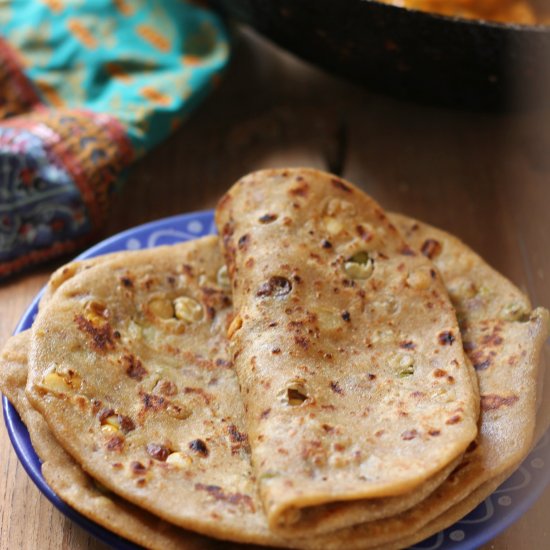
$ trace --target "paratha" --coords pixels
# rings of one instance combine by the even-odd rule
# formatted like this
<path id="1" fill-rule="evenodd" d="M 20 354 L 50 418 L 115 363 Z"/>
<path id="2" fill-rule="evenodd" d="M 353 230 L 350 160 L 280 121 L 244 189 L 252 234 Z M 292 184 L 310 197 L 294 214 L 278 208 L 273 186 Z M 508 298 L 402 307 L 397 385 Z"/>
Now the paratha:
<path id="1" fill-rule="evenodd" d="M 303 544 L 296 540 L 296 546 L 315 548 L 338 548 L 339 544 L 348 548 L 364 548 L 392 540 L 396 537 L 410 537 L 424 525 L 433 520 L 464 493 L 453 488 L 467 481 L 466 494 L 485 480 L 491 478 L 493 473 L 492 468 L 501 469 L 500 464 L 511 463 L 509 455 L 515 453 L 513 445 L 518 438 L 525 440 L 525 432 L 517 425 L 512 425 L 511 431 L 491 430 L 491 424 L 499 420 L 482 413 L 481 420 L 481 431 L 487 433 L 487 437 L 481 439 L 475 453 L 483 452 L 485 446 L 496 446 L 502 451 L 493 455 L 494 462 L 486 461 L 483 469 L 473 470 L 469 476 L 464 468 L 458 470 L 452 478 L 442 487 L 443 493 L 435 494 L 423 503 L 423 511 L 419 514 L 405 514 L 401 520 L 393 518 L 365 525 L 326 537 L 319 537 Z M 71 464 L 67 472 L 63 472 L 64 461 L 56 461 L 48 471 L 57 479 L 57 485 L 52 485 L 59 495 L 84 514 L 92 510 L 92 518 L 132 540 L 133 523 L 122 521 L 118 522 L 110 503 L 114 501 L 115 505 L 119 502 L 116 496 L 108 495 L 101 499 L 94 498 L 91 505 L 83 495 L 90 494 L 98 496 L 98 490 L 90 485 L 89 478 L 83 473 L 72 485 L 70 475 L 78 471 Z M 418 226 L 414 231 L 424 230 L 426 234 L 438 239 L 443 252 L 449 252 L 451 258 L 442 253 L 440 259 L 447 257 L 447 271 L 441 267 L 443 275 L 453 280 L 461 264 L 459 258 L 470 256 L 473 260 L 468 269 L 472 275 L 472 282 L 478 284 L 499 276 L 463 244 L 449 235 L 409 219 L 403 218 L 405 232 L 414 225 Z M 527 350 L 522 363 L 519 367 L 526 378 L 536 378 L 539 353 L 547 331 L 543 311 L 540 320 L 516 325 L 525 329 L 528 338 L 524 343 L 518 333 L 515 341 Z M 493 360 L 494 377 L 487 379 L 486 390 L 492 394 L 491 380 L 498 380 L 499 375 L 509 369 L 506 358 L 501 359 L 502 348 L 498 347 Z M 520 406 L 529 408 L 529 394 L 524 401 L 500 409 L 502 424 L 516 414 L 515 408 Z M 459 294 L 456 298 L 455 308 L 464 310 L 464 320 L 468 322 L 468 316 L 471 309 L 462 305 L 465 297 Z M 4 374 L 7 370 L 4 364 L 0 374 L 0 383 L 3 391 L 11 398 Z M 130 509 L 134 509 L 139 518 L 141 514 L 148 515 L 142 510 L 129 505 Z M 423 244 L 423 234 L 419 233 L 415 244 Z M 541 425 L 547 426 L 548 419 L 541 418 Z M 521 298 L 521 293 L 511 285 L 509 286 Z M 270 543 L 274 545 L 279 541 L 272 537 Z M 121 526 L 122 531 L 117 531 L 115 527 L 117 523 Z M 392 221 L 397 224 L 399 220 L 392 215 Z M 142 542 L 146 546 L 157 547 L 151 542 L 146 544 Z M 185 537 L 188 532 L 176 530 Z M 21 347 L 16 345 L 19 355 L 22 353 Z M 439 522 L 432 532 L 438 530 L 437 525 L 446 526 Z M 494 299 L 498 299 L 498 290 L 495 291 Z M 71 267 L 70 272 L 75 273 L 79 271 Z M 269 535 L 262 542 L 268 543 Z M 427 536 L 432 533 L 422 530 Z M 511 378 L 503 376 L 505 382 Z M 54 439 L 50 438 L 53 447 Z M 175 251 L 172 256 L 178 256 Z M 127 253 L 131 256 L 137 253 Z M 182 544 L 182 548 L 189 547 Z M 71 494 L 74 498 L 71 503 Z M 482 312 L 479 317 L 484 317 Z M 517 363 L 513 368 L 518 368 Z"/>
<path id="2" fill-rule="evenodd" d="M 465 358 L 455 313 L 441 278 L 430 261 L 410 248 L 377 203 L 351 184 L 334 176 L 311 169 L 260 170 L 241 179 L 222 197 L 215 214 L 232 283 L 235 317 L 228 334 L 243 398 L 254 469 L 270 529 L 283 534 L 323 531 L 327 505 L 342 507 L 351 500 L 353 514 L 339 513 L 339 528 L 372 518 L 358 517 L 355 501 L 407 495 L 462 455 L 477 433 L 478 403 L 473 370 Z"/>

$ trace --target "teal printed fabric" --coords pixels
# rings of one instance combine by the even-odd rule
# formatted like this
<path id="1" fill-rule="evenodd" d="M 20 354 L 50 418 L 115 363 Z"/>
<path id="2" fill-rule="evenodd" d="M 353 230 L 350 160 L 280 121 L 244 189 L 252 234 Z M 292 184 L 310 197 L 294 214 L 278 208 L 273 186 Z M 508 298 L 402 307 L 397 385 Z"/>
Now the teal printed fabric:
<path id="1" fill-rule="evenodd" d="M 229 59 L 228 36 L 221 20 L 212 12 L 193 2 L 178 0 L 0 0 L 0 279 L 28 266 L 74 250 L 99 237 L 109 211 L 110 196 L 131 164 L 172 132 L 215 85 Z"/>
<path id="2" fill-rule="evenodd" d="M 228 59 L 228 38 L 221 21 L 212 12 L 179 0 L 16 0 L 9 2 L 0 2 L 0 33 L 19 54 L 24 66 L 23 72 L 33 84 L 44 103 L 56 107 L 76 107 L 112 115 L 127 127 L 129 136 L 138 154 L 150 148 L 166 137 L 212 86 Z"/>

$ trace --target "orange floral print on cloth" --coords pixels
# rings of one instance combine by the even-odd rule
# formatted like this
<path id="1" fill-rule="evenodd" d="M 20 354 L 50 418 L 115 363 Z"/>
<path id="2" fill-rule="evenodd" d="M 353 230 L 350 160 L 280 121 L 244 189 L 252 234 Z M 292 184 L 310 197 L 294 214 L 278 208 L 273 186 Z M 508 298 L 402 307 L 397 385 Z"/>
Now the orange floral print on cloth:
<path id="1" fill-rule="evenodd" d="M 227 35 L 221 21 L 210 11 L 183 1 L 143 0 L 138 3 L 127 0 L 95 0 L 87 2 L 47 0 L 14 0 L 0 3 L 0 279 L 31 264 L 77 248 L 97 237 L 106 219 L 111 193 L 131 163 L 164 139 L 213 87 L 228 60 L 229 50 Z"/>

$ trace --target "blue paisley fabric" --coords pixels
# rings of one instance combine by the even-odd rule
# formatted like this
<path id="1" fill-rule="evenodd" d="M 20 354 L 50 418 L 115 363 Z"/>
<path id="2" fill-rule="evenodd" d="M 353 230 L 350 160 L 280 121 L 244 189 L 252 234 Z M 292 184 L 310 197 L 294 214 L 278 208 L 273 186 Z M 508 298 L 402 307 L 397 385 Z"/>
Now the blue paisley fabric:
<path id="1" fill-rule="evenodd" d="M 166 137 L 215 85 L 228 60 L 229 48 L 227 33 L 218 17 L 195 3 L 173 0 L 13 0 L 0 3 L 0 278 L 12 274 L 28 265 L 74 249 L 97 236 L 107 216 L 110 195 L 128 166 Z"/>
<path id="2" fill-rule="evenodd" d="M 54 160 L 41 138 L 26 130 L 20 131 L 8 127 L 0 130 L 1 167 L 0 208 L 0 252 L 3 260 L 19 251 L 39 250 L 53 242 L 83 236 L 91 230 L 91 224 L 80 195 L 67 169 Z"/>

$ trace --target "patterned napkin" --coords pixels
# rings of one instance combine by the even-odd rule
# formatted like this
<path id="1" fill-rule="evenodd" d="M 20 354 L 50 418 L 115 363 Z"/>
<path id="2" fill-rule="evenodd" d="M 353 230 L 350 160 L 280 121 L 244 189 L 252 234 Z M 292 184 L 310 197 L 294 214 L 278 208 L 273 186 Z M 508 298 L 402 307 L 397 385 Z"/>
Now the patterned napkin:
<path id="1" fill-rule="evenodd" d="M 215 84 L 228 59 L 229 51 L 227 34 L 221 22 L 214 14 L 194 3 L 176 0 L 0 0 L 0 279 L 29 265 L 73 250 L 96 238 L 108 215 L 109 197 L 129 165 L 163 139 L 175 128 Z"/>

